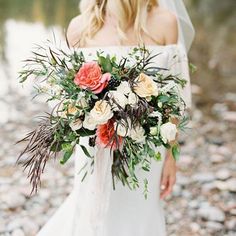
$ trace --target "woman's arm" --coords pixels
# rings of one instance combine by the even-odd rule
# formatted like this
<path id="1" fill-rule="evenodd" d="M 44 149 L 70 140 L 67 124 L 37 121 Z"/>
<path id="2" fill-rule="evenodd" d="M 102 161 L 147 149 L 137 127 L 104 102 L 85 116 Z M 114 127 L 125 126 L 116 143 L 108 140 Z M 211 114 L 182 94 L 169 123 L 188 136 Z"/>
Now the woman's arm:
<path id="1" fill-rule="evenodd" d="M 67 29 L 67 34 L 66 32 L 67 40 L 68 42 L 70 47 L 77 47 L 79 42 L 80 37 L 80 33 L 79 29 L 81 17 L 80 16 L 76 16 L 78 17 L 73 18 L 69 24 L 68 28 Z"/>
<path id="2" fill-rule="evenodd" d="M 162 199 L 164 198 L 172 192 L 174 184 L 175 184 L 176 180 L 176 174 L 177 170 L 176 165 L 176 161 L 173 156 L 172 153 L 171 148 L 166 151 L 166 155 L 163 168 L 161 179 L 161 191 L 160 198 Z M 173 123 L 177 125 L 178 125 L 179 121 L 177 118 L 172 118 L 171 121 Z M 177 140 L 178 134 L 177 136 L 176 134 L 176 139 L 170 143 L 171 147 Z"/>
<path id="3" fill-rule="evenodd" d="M 175 184 L 176 180 L 176 174 L 177 170 L 176 165 L 176 161 L 173 156 L 172 153 L 171 148 L 167 150 L 165 159 L 162 172 L 161 181 L 161 189 L 160 198 L 162 199 L 164 198 L 172 192 L 174 184 Z M 165 43 L 166 45 L 170 44 L 174 44 L 177 43 L 178 37 L 178 26 L 176 17 L 171 13 L 167 13 L 165 20 L 166 27 L 165 34 Z M 177 118 L 173 118 L 172 117 L 171 122 L 177 125 L 178 125 L 179 122 Z M 169 145 L 172 145 L 176 142 L 174 141 Z M 177 137 L 176 135 L 176 139 L 177 141 Z"/>

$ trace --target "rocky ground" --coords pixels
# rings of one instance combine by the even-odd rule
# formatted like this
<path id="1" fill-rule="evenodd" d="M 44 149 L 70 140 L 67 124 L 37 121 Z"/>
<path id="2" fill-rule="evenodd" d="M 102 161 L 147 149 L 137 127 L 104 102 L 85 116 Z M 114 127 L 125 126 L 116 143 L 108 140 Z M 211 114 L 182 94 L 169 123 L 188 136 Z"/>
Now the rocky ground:
<path id="1" fill-rule="evenodd" d="M 235 136 L 236 120 L 235 113 L 230 111 L 236 103 L 234 94 L 227 94 L 232 100 L 214 105 L 209 113 L 214 115 L 210 117 L 196 107 L 193 108 L 194 112 L 188 133 L 180 136 L 182 147 L 182 155 L 178 163 L 178 172 L 177 181 L 172 196 L 167 198 L 165 205 L 168 236 L 211 236 L 231 236 L 236 235 L 236 157 Z M 7 98 L 8 104 L 8 110 L 1 110 L 0 143 L 1 143 L 0 158 L 0 236 L 34 236 L 39 229 L 60 205 L 72 189 L 73 181 L 73 167 L 72 163 L 62 168 L 55 160 L 49 164 L 43 178 L 42 187 L 38 194 L 30 197 L 30 189 L 28 180 L 20 167 L 15 165 L 16 158 L 22 148 L 20 145 L 14 145 L 15 141 L 19 139 L 35 125 L 32 119 L 41 109 L 45 109 L 45 104 L 36 101 L 33 103 L 27 98 L 13 94 Z M 196 94 L 198 89 L 195 87 Z M 2 102 L 1 107 L 5 106 Z M 13 104 L 22 104 L 17 106 Z"/>

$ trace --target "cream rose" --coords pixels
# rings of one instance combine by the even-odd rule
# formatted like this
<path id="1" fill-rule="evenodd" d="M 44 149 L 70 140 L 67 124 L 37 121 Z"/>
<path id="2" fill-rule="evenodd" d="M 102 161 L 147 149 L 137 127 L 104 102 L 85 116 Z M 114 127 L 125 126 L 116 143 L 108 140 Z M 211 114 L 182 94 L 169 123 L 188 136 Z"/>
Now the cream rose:
<path id="1" fill-rule="evenodd" d="M 65 118 L 69 115 L 76 115 L 79 110 L 75 105 L 72 104 L 75 102 L 68 100 L 66 101 L 65 102 L 60 104 L 58 108 L 58 115 L 64 118 Z M 67 102 L 71 103 L 68 105 L 66 111 L 64 108 L 65 105 L 63 104 L 67 103 Z"/>
<path id="2" fill-rule="evenodd" d="M 96 129 L 97 123 L 88 113 L 86 116 L 85 114 L 85 120 L 84 118 L 83 124 L 82 124 L 85 129 L 93 130 Z"/>
<path id="3" fill-rule="evenodd" d="M 170 142 L 175 140 L 177 132 L 178 132 L 176 125 L 170 122 L 168 122 L 166 123 L 161 125 L 160 129 L 160 133 L 163 141 L 165 143 Z"/>
<path id="4" fill-rule="evenodd" d="M 132 128 L 130 132 L 130 137 L 135 141 L 138 143 L 142 143 L 145 139 L 145 133 L 144 129 L 140 126 L 135 126 L 137 127 Z"/>
<path id="5" fill-rule="evenodd" d="M 82 126 L 82 120 L 81 119 L 77 119 L 71 123 L 70 124 L 71 129 L 74 131 L 79 130 Z"/>
<path id="6" fill-rule="evenodd" d="M 150 77 L 143 73 L 141 73 L 137 78 L 135 81 L 137 83 L 134 86 L 134 90 L 140 97 L 144 97 L 150 99 L 151 96 L 158 96 L 158 87 L 155 81 Z"/>
<path id="7" fill-rule="evenodd" d="M 99 124 L 103 124 L 107 123 L 108 120 L 113 117 L 113 112 L 111 107 L 108 103 L 108 102 L 104 100 L 101 100 L 96 102 L 94 107 L 93 108 L 90 112 L 89 115 L 91 119 L 95 121 L 97 125 Z"/>

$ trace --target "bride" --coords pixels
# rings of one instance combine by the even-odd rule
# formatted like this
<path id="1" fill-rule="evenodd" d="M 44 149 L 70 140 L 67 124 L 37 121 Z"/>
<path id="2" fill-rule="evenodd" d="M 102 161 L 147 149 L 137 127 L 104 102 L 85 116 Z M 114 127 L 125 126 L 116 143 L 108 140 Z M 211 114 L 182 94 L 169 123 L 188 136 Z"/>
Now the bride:
<path id="1" fill-rule="evenodd" d="M 148 196 L 145 200 L 142 191 L 142 186 L 138 189 L 132 191 L 117 182 L 115 191 L 111 185 L 111 175 L 109 167 L 110 154 L 108 149 L 91 149 L 88 145 L 88 139 L 83 137 L 82 143 L 86 145 L 90 152 L 95 152 L 95 171 L 82 182 L 80 170 L 88 160 L 78 145 L 72 157 L 75 161 L 75 175 L 73 191 L 44 227 L 38 232 L 37 236 L 147 236 L 166 236 L 165 218 L 163 207 L 163 199 L 171 193 L 176 180 L 176 162 L 171 153 L 162 147 L 153 147 L 162 153 L 162 161 L 151 163 L 151 169 L 149 173 L 137 172 L 141 179 L 144 175 L 148 180 Z M 171 68 L 170 73 L 180 74 L 189 82 L 182 92 L 182 96 L 190 110 L 191 106 L 191 94 L 187 54 L 193 40 L 194 32 L 190 19 L 181 0 L 107 0 L 82 0 L 80 4 L 81 15 L 74 18 L 68 27 L 67 36 L 69 45 L 82 51 L 87 58 L 95 56 L 98 49 L 115 55 L 119 58 L 126 55 L 132 47 L 143 44 L 152 51 L 160 53 L 155 62 L 160 66 Z"/>

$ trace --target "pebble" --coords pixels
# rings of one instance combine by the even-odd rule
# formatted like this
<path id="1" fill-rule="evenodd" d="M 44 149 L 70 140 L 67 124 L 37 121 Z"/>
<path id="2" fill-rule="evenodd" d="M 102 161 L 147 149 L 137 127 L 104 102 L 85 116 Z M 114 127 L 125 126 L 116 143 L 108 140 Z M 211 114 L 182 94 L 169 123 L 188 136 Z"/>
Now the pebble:
<path id="1" fill-rule="evenodd" d="M 228 180 L 227 179 L 226 183 L 228 187 L 228 190 L 232 192 L 236 192 L 236 178 L 232 178 Z"/>
<path id="2" fill-rule="evenodd" d="M 218 232 L 222 230 L 224 226 L 220 223 L 216 222 L 209 221 L 206 223 L 206 227 L 209 229 L 210 229 L 211 232 L 214 233 Z"/>
<path id="3" fill-rule="evenodd" d="M 180 196 L 181 196 L 182 192 L 182 189 L 180 185 L 176 184 L 175 184 L 173 188 L 173 193 L 172 194 L 177 197 Z"/>
<path id="4" fill-rule="evenodd" d="M 220 146 L 220 148 L 219 146 L 217 150 L 218 152 L 218 153 L 224 156 L 231 156 L 232 155 L 232 151 L 228 148 L 230 147 L 224 146 Z"/>
<path id="5" fill-rule="evenodd" d="M 16 218 L 15 220 L 14 218 L 14 221 L 9 222 L 6 227 L 7 232 L 8 231 L 12 231 L 21 227 L 22 225 L 22 220 L 20 218 Z"/>
<path id="6" fill-rule="evenodd" d="M 199 202 L 197 200 L 193 200 L 189 202 L 189 207 L 195 209 L 197 209 L 199 206 Z"/>
<path id="7" fill-rule="evenodd" d="M 20 229 L 17 229 L 13 231 L 11 235 L 12 236 L 25 236 L 25 235 L 24 231 Z"/>
<path id="8" fill-rule="evenodd" d="M 235 231 L 230 231 L 224 236 L 235 236 Z"/>
<path id="9" fill-rule="evenodd" d="M 193 94 L 198 95 L 202 94 L 202 92 L 203 92 L 201 87 L 195 84 L 192 84 L 191 86 L 191 90 Z"/>
<path id="10" fill-rule="evenodd" d="M 214 186 L 218 189 L 222 191 L 227 190 L 228 190 L 228 184 L 224 181 L 215 181 L 214 184 Z"/>
<path id="11" fill-rule="evenodd" d="M 199 232 L 199 231 L 201 228 L 201 226 L 197 223 L 194 222 L 190 224 L 190 228 L 193 233 L 195 233 Z"/>
<path id="12" fill-rule="evenodd" d="M 226 222 L 226 227 L 227 229 L 236 231 L 236 219 L 232 219 Z"/>
<path id="13" fill-rule="evenodd" d="M 177 181 L 176 179 L 177 184 L 181 185 L 183 187 L 189 184 L 190 184 L 191 180 L 191 178 L 178 174 L 177 175 Z"/>
<path id="14" fill-rule="evenodd" d="M 210 183 L 204 183 L 201 187 L 202 193 L 208 194 L 208 193 L 216 187 L 214 183 L 212 182 L 208 182 Z"/>
<path id="15" fill-rule="evenodd" d="M 203 219 L 209 221 L 224 222 L 225 218 L 225 215 L 223 211 L 216 207 L 210 206 L 208 207 L 201 207 L 198 211 L 198 215 Z"/>
<path id="16" fill-rule="evenodd" d="M 236 208 L 230 210 L 230 214 L 233 216 L 236 216 Z"/>
<path id="17" fill-rule="evenodd" d="M 225 111 L 222 115 L 222 116 L 225 121 L 232 122 L 236 122 L 236 112 L 232 111 Z"/>
<path id="18" fill-rule="evenodd" d="M 33 222 L 35 221 L 28 221 L 28 219 L 25 219 L 24 221 L 23 228 L 24 232 L 28 235 L 36 235 L 39 229 L 39 226 L 38 225 Z"/>
<path id="19" fill-rule="evenodd" d="M 229 92 L 225 94 L 225 99 L 236 103 L 236 93 L 231 93 Z"/>
<path id="20" fill-rule="evenodd" d="M 215 180 L 215 176 L 214 174 L 209 172 L 210 173 L 203 173 L 195 174 L 192 178 L 195 182 L 206 183 L 206 182 L 210 182 L 214 180 Z"/>
<path id="21" fill-rule="evenodd" d="M 8 185 L 13 181 L 9 178 L 5 177 L 0 177 L 0 185 L 2 188 L 2 185 Z"/>
<path id="22" fill-rule="evenodd" d="M 220 169 L 220 170 L 216 172 L 216 178 L 220 180 L 225 180 L 229 178 L 230 176 L 231 178 L 231 174 L 229 170 L 227 169 Z"/>
<path id="23" fill-rule="evenodd" d="M 224 156 L 219 154 L 212 154 L 210 157 L 210 161 L 214 164 L 221 163 L 224 161 Z"/>
<path id="24" fill-rule="evenodd" d="M 215 114 L 222 115 L 220 114 L 224 113 L 228 111 L 227 105 L 224 103 L 217 103 L 213 105 L 212 110 Z"/>
<path id="25" fill-rule="evenodd" d="M 182 168 L 183 166 L 186 167 L 190 166 L 193 162 L 194 159 L 195 158 L 189 155 L 181 155 L 179 166 Z"/>
<path id="26" fill-rule="evenodd" d="M 6 203 L 9 208 L 9 209 L 13 209 L 18 207 L 22 207 L 24 204 L 26 200 L 26 199 L 23 195 L 13 191 L 14 192 L 9 192 L 2 196 L 2 201 Z"/>

